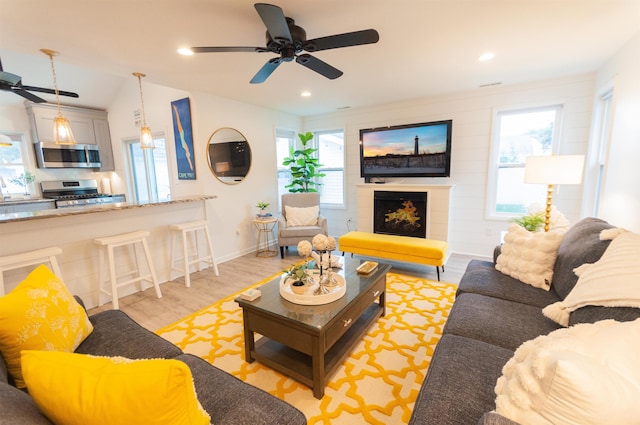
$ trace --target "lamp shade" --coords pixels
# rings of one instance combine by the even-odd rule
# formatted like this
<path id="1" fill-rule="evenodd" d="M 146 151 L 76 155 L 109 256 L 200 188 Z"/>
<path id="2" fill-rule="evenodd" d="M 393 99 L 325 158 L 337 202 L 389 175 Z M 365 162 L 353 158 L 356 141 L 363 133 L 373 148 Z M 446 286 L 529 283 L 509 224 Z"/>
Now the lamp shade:
<path id="1" fill-rule="evenodd" d="M 526 160 L 524 182 L 550 185 L 563 184 L 580 184 L 582 180 L 582 176 L 584 163 L 584 155 L 549 155 L 547 156 L 529 156 Z"/>

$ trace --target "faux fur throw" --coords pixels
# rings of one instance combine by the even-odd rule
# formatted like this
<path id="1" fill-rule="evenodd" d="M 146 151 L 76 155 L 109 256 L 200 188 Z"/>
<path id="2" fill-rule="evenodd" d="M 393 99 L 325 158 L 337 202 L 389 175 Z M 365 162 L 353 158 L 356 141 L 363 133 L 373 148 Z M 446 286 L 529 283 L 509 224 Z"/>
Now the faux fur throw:
<path id="1" fill-rule="evenodd" d="M 589 305 L 617 307 L 640 307 L 640 235 L 620 229 L 608 229 L 601 232 L 600 236 L 601 240 L 613 239 L 611 243 L 602 256 L 596 263 L 583 265 L 573 270 L 579 278 L 575 286 L 563 301 L 552 304 L 543 309 L 543 314 L 547 317 L 564 326 L 568 326 L 570 313 L 582 307 Z"/>
<path id="2" fill-rule="evenodd" d="M 501 253 L 498 257 L 495 266 L 497 270 L 532 286 L 546 290 L 550 289 L 552 280 L 553 270 L 559 247 L 565 232 L 564 228 L 548 232 L 530 232 L 516 224 L 511 224 L 504 238 L 505 242 L 501 249 Z"/>

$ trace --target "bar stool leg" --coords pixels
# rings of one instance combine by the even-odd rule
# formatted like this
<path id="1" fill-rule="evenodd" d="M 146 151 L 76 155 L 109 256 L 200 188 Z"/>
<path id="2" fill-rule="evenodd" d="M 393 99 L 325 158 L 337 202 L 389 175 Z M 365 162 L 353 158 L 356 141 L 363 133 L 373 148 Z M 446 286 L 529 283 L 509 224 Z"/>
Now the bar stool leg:
<path id="1" fill-rule="evenodd" d="M 187 231 L 183 230 L 181 232 L 182 240 L 183 254 L 184 268 L 184 272 L 185 286 L 190 288 L 190 265 L 188 253 L 188 246 Z M 197 243 L 195 248 L 197 249 Z M 196 238 L 197 240 L 197 236 L 195 234 Z M 196 254 L 197 256 L 197 250 Z"/>
<path id="2" fill-rule="evenodd" d="M 219 277 L 219 273 L 217 263 L 215 259 L 211 240 L 210 234 L 207 226 L 204 227 L 206 241 L 208 250 L 209 250 L 210 260 L 212 266 L 214 270 L 215 275 Z"/>
<path id="3" fill-rule="evenodd" d="M 117 280 L 116 275 L 115 262 L 114 247 L 110 245 L 107 248 L 108 264 L 109 270 L 109 274 L 111 286 L 111 293 L 113 309 L 119 309 L 119 299 L 117 289 Z"/>
<path id="4" fill-rule="evenodd" d="M 142 238 L 142 243 L 146 258 L 148 267 L 149 267 L 153 285 L 157 296 L 157 298 L 162 298 L 162 294 L 159 285 L 152 259 L 150 253 L 147 242 L 146 238 Z"/>

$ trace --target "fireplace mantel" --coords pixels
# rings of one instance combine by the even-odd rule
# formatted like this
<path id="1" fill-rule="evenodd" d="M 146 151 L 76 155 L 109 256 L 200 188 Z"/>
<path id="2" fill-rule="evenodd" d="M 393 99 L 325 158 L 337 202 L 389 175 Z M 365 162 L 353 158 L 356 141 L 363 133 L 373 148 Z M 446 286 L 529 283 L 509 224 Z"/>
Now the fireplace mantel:
<path id="1" fill-rule="evenodd" d="M 450 211 L 450 206 L 454 185 L 393 184 L 360 184 L 356 185 L 357 191 L 357 226 L 358 230 L 368 232 L 373 232 L 373 210 L 374 204 L 373 197 L 374 191 L 422 192 L 427 192 L 427 227 L 426 238 L 440 240 L 448 242 L 450 221 L 449 219 Z"/>

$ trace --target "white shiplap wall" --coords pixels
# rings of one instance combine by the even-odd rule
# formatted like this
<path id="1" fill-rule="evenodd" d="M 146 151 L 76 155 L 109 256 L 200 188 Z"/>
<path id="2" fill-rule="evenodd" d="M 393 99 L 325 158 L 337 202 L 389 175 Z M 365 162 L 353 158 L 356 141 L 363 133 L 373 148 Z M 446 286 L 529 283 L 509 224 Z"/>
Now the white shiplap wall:
<path id="1" fill-rule="evenodd" d="M 311 131 L 344 128 L 346 139 L 346 209 L 323 209 L 323 215 L 328 217 L 330 233 L 338 236 L 357 227 L 356 185 L 361 184 L 359 158 L 359 130 L 365 128 L 453 119 L 451 178 L 438 178 L 388 179 L 388 182 L 403 184 L 454 184 L 455 188 L 451 203 L 451 232 L 449 239 L 450 251 L 488 257 L 500 239 L 500 232 L 509 225 L 506 221 L 490 220 L 485 217 L 488 163 L 492 123 L 495 110 L 501 108 L 515 108 L 560 103 L 564 105 L 561 135 L 562 145 L 559 154 L 575 154 L 586 153 L 589 135 L 595 76 L 590 74 L 518 85 L 488 87 L 472 91 L 419 99 L 374 107 L 344 111 L 318 116 L 306 117 L 303 122 L 304 129 Z M 564 186 L 554 194 L 554 204 L 573 222 L 580 218 L 581 186 Z M 348 228 L 347 221 L 350 217 L 352 221 Z"/>

